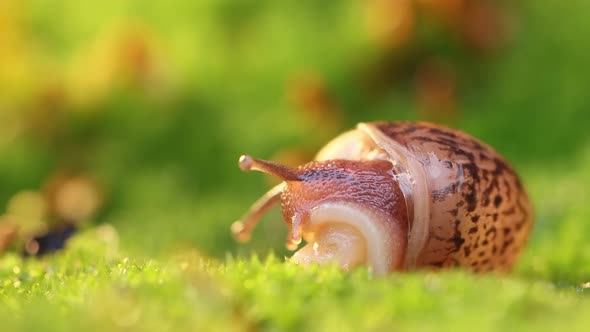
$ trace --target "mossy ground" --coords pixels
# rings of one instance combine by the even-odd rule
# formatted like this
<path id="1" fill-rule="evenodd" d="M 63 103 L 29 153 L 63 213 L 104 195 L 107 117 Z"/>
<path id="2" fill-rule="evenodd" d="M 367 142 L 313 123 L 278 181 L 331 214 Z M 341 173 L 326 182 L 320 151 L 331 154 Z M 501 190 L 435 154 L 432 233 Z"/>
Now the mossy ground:
<path id="1" fill-rule="evenodd" d="M 395 274 L 385 278 L 376 278 L 361 270 L 346 274 L 335 268 L 301 268 L 272 257 L 265 259 L 211 261 L 191 251 L 182 252 L 162 260 L 122 258 L 118 257 L 104 258 L 99 251 L 72 250 L 50 259 L 24 262 L 16 257 L 4 258 L 1 268 L 2 279 L 0 316 L 5 331 L 59 331 L 74 330 L 97 331 L 272 331 L 276 330 L 295 331 L 387 331 L 393 329 L 403 331 L 470 331 L 525 330 L 552 331 L 565 328 L 584 332 L 590 322 L 589 290 L 582 285 L 561 285 L 516 274 L 511 276 L 475 275 L 458 271 Z"/>

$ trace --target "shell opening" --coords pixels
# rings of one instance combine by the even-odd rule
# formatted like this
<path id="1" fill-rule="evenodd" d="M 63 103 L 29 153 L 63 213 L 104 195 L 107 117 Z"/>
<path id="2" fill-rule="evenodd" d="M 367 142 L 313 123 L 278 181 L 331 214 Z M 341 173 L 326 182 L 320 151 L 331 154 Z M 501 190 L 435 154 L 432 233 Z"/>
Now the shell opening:
<path id="1" fill-rule="evenodd" d="M 427 242 L 430 224 L 430 218 L 428 212 L 430 209 L 429 192 L 426 175 L 421 161 L 412 157 L 414 154 L 409 151 L 402 145 L 392 140 L 373 124 L 360 123 L 357 129 L 366 135 L 382 149 L 386 152 L 387 158 L 401 165 L 397 167 L 407 168 L 407 171 L 401 172 L 405 175 L 399 177 L 400 188 L 404 194 L 407 203 L 412 202 L 408 207 L 408 211 L 412 217 L 410 224 L 406 254 L 404 260 L 405 268 L 409 269 L 414 268 L 421 252 Z"/>
<path id="2" fill-rule="evenodd" d="M 360 232 L 352 226 L 335 222 L 329 222 L 320 229 L 315 236 L 310 237 L 310 242 L 295 253 L 292 258 L 295 263 L 303 265 L 308 265 L 314 263 L 320 264 L 333 263 L 337 263 L 344 269 L 350 269 L 362 264 L 366 264 L 367 258 L 367 245 L 365 239 Z"/>
<path id="3" fill-rule="evenodd" d="M 403 262 L 407 234 L 402 233 L 392 227 L 393 223 L 386 217 L 353 203 L 345 202 L 335 202 L 322 204 L 311 211 L 310 218 L 303 230 L 303 235 L 308 244 L 295 253 L 292 258 L 294 262 L 304 265 L 315 263 L 320 264 L 337 263 L 344 268 L 352 268 L 359 265 L 368 265 L 377 275 L 383 275 L 394 269 L 400 268 Z"/>

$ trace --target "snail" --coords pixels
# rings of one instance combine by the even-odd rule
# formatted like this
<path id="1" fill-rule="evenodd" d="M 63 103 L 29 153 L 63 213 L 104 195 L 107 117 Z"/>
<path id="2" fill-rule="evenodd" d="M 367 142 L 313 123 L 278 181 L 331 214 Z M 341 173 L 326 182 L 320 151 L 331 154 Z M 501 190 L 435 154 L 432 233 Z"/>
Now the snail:
<path id="1" fill-rule="evenodd" d="M 336 137 L 319 151 L 314 161 L 294 168 L 244 155 L 238 160 L 241 170 L 257 170 L 277 176 L 283 180 L 258 200 L 241 220 L 233 223 L 231 228 L 234 235 L 240 241 L 248 240 L 255 225 L 269 209 L 280 202 L 284 218 L 289 228 L 287 247 L 291 250 L 297 250 L 290 259 L 300 265 L 335 263 L 348 270 L 361 265 L 367 266 L 376 274 L 383 275 L 393 271 L 460 267 L 473 271 L 509 271 L 526 242 L 532 225 L 532 208 L 526 192 L 518 176 L 505 159 L 489 146 L 462 132 L 430 123 L 394 122 L 359 123 L 355 128 Z M 303 239 L 307 243 L 298 249 Z"/>

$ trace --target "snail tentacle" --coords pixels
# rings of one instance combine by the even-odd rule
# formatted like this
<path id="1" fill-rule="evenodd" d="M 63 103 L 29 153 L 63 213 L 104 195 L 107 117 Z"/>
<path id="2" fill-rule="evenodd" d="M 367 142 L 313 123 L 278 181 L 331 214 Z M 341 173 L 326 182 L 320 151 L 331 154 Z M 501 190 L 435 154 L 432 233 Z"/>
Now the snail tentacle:
<path id="1" fill-rule="evenodd" d="M 234 222 L 231 227 L 231 230 L 235 238 L 239 241 L 244 242 L 250 239 L 252 231 L 266 212 L 280 202 L 280 196 L 285 187 L 285 183 L 282 182 L 271 189 L 266 193 L 252 205 L 247 213 L 239 220 Z"/>

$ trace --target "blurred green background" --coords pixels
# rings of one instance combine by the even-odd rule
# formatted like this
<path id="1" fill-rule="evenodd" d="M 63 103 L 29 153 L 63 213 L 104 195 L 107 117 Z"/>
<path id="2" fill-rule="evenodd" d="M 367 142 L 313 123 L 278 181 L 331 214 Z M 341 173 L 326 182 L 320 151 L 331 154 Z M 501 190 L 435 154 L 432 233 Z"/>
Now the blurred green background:
<path id="1" fill-rule="evenodd" d="M 33 1 L 1 0 L 0 5 L 0 204 L 1 222 L 23 224 L 22 240 L 66 220 L 82 222 L 85 228 L 109 222 L 117 231 L 123 248 L 138 255 L 157 255 L 192 246 L 208 257 L 223 258 L 227 253 L 240 254 L 276 252 L 287 255 L 283 245 L 286 231 L 277 209 L 265 218 L 248 245 L 235 244 L 228 228 L 273 182 L 262 175 L 241 173 L 235 163 L 242 152 L 295 165 L 307 161 L 330 138 L 364 120 L 424 120 L 447 124 L 477 136 L 505 155 L 521 173 L 534 201 L 537 216 L 533 237 L 518 271 L 523 275 L 575 284 L 590 280 L 590 244 L 584 235 L 589 234 L 590 134 L 590 79 L 588 30 L 590 26 L 590 6 L 586 1 L 396 0 L 271 1 L 267 0 L 188 0 L 164 1 L 104 0 L 97 2 L 70 0 Z"/>

